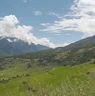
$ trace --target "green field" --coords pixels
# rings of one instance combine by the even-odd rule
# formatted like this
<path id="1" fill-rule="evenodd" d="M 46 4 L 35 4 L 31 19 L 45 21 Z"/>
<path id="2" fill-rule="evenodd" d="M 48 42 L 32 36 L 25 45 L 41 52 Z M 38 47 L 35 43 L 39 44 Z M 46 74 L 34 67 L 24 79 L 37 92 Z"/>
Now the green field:
<path id="1" fill-rule="evenodd" d="M 30 67 L 27 63 L 25 64 L 20 62 L 20 60 L 19 60 L 13 64 L 12 62 L 8 64 L 4 64 L 6 65 L 1 69 L 0 70 L 0 96 L 95 96 L 95 64 L 82 64 L 70 67 L 56 66 L 49 66 L 51 65 L 45 66 L 38 66 L 35 64 L 34 64 L 31 66 Z M 7 62 L 11 62 L 9 61 L 7 60 Z M 28 63 L 28 60 L 27 61 Z"/>

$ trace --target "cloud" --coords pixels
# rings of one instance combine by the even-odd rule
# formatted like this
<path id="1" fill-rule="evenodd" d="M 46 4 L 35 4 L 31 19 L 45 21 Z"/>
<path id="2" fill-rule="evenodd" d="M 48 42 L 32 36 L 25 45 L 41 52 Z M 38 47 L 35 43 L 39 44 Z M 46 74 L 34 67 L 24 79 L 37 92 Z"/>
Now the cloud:
<path id="1" fill-rule="evenodd" d="M 66 42 L 62 44 L 57 44 L 56 47 L 64 47 L 72 43 L 70 42 Z"/>
<path id="2" fill-rule="evenodd" d="M 28 3 L 29 0 L 21 0 L 25 3 Z"/>
<path id="3" fill-rule="evenodd" d="M 42 31 L 54 32 L 59 33 L 66 31 L 64 30 L 79 32 L 81 32 L 85 35 L 82 37 L 86 37 L 90 36 L 95 35 L 95 0 L 74 0 L 74 4 L 71 6 L 70 10 L 71 11 L 67 13 L 69 14 L 63 15 L 65 16 L 57 21 L 56 22 L 55 20 L 53 24 L 49 24 L 49 22 L 47 26 L 47 24 L 45 25 L 44 23 L 44 29 Z"/>
<path id="4" fill-rule="evenodd" d="M 49 12 L 49 14 L 48 15 L 57 17 L 58 18 L 62 18 L 64 17 L 59 14 L 54 12 Z"/>
<path id="5" fill-rule="evenodd" d="M 37 45 L 38 44 L 50 47 L 54 48 L 56 46 L 46 38 L 38 38 L 33 35 L 32 30 L 33 32 L 33 27 L 32 26 L 28 26 L 20 24 L 20 23 L 16 16 L 14 15 L 8 15 L 10 16 L 0 17 L 0 37 L 5 38 L 6 37 L 10 37 L 19 39 L 25 41 L 23 42 L 28 42 L 29 44 L 33 43 Z"/>
<path id="6" fill-rule="evenodd" d="M 34 16 L 38 16 L 42 15 L 42 12 L 40 11 L 35 11 L 33 12 Z"/>

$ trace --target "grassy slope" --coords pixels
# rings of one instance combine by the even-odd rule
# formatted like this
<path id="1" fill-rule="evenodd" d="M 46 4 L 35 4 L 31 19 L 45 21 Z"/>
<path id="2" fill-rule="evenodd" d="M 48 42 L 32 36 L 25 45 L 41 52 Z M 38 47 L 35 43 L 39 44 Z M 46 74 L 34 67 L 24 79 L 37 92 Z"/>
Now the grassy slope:
<path id="1" fill-rule="evenodd" d="M 27 65 L 19 62 L 19 65 L 17 61 L 17 64 L 13 64 L 6 65 L 6 68 L 2 70 L 0 70 L 0 96 L 95 96 L 95 64 L 87 64 L 79 65 L 71 67 L 58 67 L 48 66 L 42 67 L 34 65 L 30 68 L 27 68 Z"/>
<path id="2" fill-rule="evenodd" d="M 95 44 L 91 45 L 93 44 L 90 45 L 85 47 L 80 48 L 80 47 L 77 48 L 77 47 L 73 49 L 68 49 L 68 47 L 66 51 L 64 51 L 64 48 L 61 48 L 52 50 L 48 50 L 35 53 L 26 54 L 22 56 L 20 56 L 20 58 L 24 58 L 31 59 L 33 63 L 38 63 L 40 65 L 46 65 L 50 64 L 55 65 L 62 65 L 69 66 L 76 65 L 88 62 L 94 62 L 95 60 Z M 78 45 L 80 46 L 82 45 Z"/>

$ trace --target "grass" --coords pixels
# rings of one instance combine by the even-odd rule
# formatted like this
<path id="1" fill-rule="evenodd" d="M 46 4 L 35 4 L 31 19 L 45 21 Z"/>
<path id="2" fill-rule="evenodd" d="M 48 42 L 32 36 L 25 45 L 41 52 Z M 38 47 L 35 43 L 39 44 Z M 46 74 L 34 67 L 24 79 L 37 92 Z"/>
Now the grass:
<path id="1" fill-rule="evenodd" d="M 9 64 L 5 69 L 1 70 L 0 71 L 0 96 L 95 96 L 95 64 L 83 64 L 71 67 L 67 67 L 59 66 L 61 67 L 55 66 L 57 67 L 49 66 L 43 66 L 45 67 L 33 65 L 31 68 L 27 68 L 26 64 L 18 63 L 17 64 Z M 10 65 L 12 66 L 10 67 L 9 67 Z"/>

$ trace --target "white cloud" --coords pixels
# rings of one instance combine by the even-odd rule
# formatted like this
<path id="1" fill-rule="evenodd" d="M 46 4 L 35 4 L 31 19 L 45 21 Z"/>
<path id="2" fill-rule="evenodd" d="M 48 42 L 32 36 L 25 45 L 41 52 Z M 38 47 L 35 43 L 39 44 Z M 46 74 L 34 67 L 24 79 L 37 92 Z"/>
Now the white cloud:
<path id="1" fill-rule="evenodd" d="M 70 44 L 71 43 L 66 42 L 62 44 L 57 44 L 56 47 L 64 47 Z"/>
<path id="2" fill-rule="evenodd" d="M 74 4 L 72 5 L 70 9 L 71 9 L 70 13 L 69 11 L 68 14 L 65 15 L 64 18 L 57 20 L 59 21 L 54 21 L 54 22 L 53 24 L 49 24 L 45 26 L 45 23 L 44 26 L 45 28 L 41 31 L 55 32 L 59 33 L 60 32 L 64 32 L 64 30 L 70 30 L 78 32 L 80 32 L 84 33 L 84 36 L 82 37 L 86 37 L 90 36 L 95 35 L 95 0 L 74 0 Z M 70 18 L 67 18 L 68 17 Z"/>
<path id="3" fill-rule="evenodd" d="M 62 18 L 64 17 L 59 14 L 54 12 L 49 12 L 49 14 L 48 15 L 57 17 L 58 18 Z"/>
<path id="4" fill-rule="evenodd" d="M 32 13 L 36 16 L 42 15 L 42 12 L 40 11 L 35 11 Z"/>
<path id="5" fill-rule="evenodd" d="M 35 37 L 31 31 L 33 31 L 33 27 L 31 26 L 21 25 L 19 21 L 16 17 L 15 15 L 10 15 L 8 16 L 7 16 L 0 18 L 0 37 L 4 38 L 5 37 L 10 37 L 20 39 L 24 41 L 30 43 L 28 44 L 34 43 L 35 44 L 39 44 L 50 47 L 54 48 L 56 46 L 46 38 L 39 38 Z"/>
<path id="6" fill-rule="evenodd" d="M 25 3 L 28 3 L 28 0 L 21 0 Z"/>
<path id="7" fill-rule="evenodd" d="M 42 26 L 46 26 L 50 25 L 50 23 L 41 23 Z"/>

